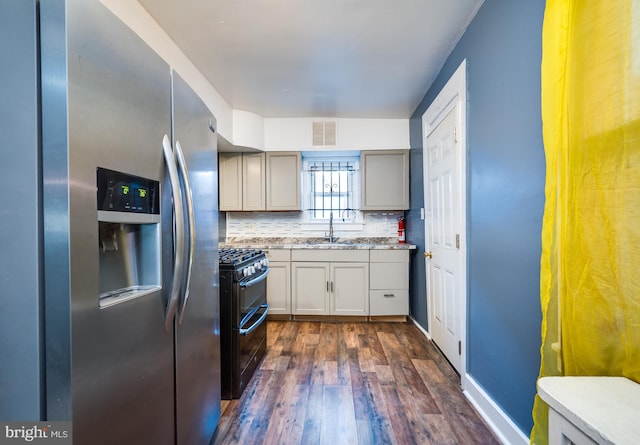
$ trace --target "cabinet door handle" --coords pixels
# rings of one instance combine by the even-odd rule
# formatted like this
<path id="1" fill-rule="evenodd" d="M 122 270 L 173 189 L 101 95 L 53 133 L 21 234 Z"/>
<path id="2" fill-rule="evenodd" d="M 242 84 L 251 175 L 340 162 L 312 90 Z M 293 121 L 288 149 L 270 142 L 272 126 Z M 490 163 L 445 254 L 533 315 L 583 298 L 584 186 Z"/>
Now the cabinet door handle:
<path id="1" fill-rule="evenodd" d="M 395 295 L 391 293 L 392 294 L 384 294 L 384 297 L 387 298 L 391 298 L 395 296 Z"/>
<path id="2" fill-rule="evenodd" d="M 328 293 L 329 291 L 329 281 L 327 281 L 326 284 L 326 289 Z"/>
<path id="3" fill-rule="evenodd" d="M 334 290 L 334 284 L 335 283 L 331 282 L 331 292 L 335 291 Z"/>

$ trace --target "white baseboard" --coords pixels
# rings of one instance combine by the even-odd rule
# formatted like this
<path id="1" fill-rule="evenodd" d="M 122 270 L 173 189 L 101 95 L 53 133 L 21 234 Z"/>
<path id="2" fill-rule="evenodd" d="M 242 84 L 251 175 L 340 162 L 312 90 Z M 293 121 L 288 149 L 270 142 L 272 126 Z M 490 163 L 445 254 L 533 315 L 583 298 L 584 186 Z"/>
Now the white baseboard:
<path id="1" fill-rule="evenodd" d="M 428 340 L 431 340 L 431 336 L 430 335 L 413 317 L 409 315 L 408 317 L 421 332 L 426 336 Z"/>
<path id="2" fill-rule="evenodd" d="M 463 381 L 464 394 L 495 434 L 502 444 L 507 445 L 529 445 L 529 439 L 484 390 L 475 381 L 472 377 L 467 374 L 463 377 Z"/>

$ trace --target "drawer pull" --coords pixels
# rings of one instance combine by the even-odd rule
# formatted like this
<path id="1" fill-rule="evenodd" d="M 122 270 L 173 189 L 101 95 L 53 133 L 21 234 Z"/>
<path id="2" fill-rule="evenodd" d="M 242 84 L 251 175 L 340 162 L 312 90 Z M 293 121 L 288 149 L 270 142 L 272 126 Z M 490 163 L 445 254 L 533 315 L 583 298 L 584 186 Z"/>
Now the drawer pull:
<path id="1" fill-rule="evenodd" d="M 391 293 L 392 294 L 384 294 L 385 299 L 386 298 L 390 298 L 395 297 L 395 295 Z"/>

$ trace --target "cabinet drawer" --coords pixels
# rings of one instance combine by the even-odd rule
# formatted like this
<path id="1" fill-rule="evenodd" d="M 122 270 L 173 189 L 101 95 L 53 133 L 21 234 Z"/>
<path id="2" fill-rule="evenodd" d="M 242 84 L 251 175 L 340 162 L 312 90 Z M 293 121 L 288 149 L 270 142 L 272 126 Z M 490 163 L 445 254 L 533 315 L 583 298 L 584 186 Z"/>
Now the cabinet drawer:
<path id="1" fill-rule="evenodd" d="M 395 250 L 391 249 L 383 250 L 378 250 L 374 249 L 370 251 L 370 262 L 404 262 L 409 263 L 409 250 Z"/>
<path id="2" fill-rule="evenodd" d="M 370 315 L 373 316 L 398 315 L 409 315 L 409 309 L 408 290 L 404 289 L 395 289 L 393 290 L 370 290 Z"/>
<path id="3" fill-rule="evenodd" d="M 407 263 L 370 263 L 370 289 L 408 289 L 409 285 L 409 268 Z"/>
<path id="4" fill-rule="evenodd" d="M 275 261 L 291 261 L 291 249 L 271 249 L 269 250 L 265 250 L 266 255 L 270 262 Z"/>
<path id="5" fill-rule="evenodd" d="M 291 261 L 305 261 L 340 262 L 369 262 L 369 250 L 359 249 L 336 250 L 334 249 L 320 249 L 316 250 L 308 249 L 293 249 L 291 255 Z"/>

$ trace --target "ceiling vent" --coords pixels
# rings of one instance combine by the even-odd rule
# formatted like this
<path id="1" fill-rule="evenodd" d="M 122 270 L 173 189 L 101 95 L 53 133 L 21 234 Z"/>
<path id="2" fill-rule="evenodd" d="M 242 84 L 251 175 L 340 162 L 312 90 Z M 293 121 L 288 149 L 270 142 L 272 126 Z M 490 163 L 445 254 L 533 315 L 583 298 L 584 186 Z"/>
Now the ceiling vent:
<path id="1" fill-rule="evenodd" d="M 336 121 L 326 121 L 324 122 L 313 122 L 312 124 L 313 146 L 335 146 L 337 138 L 336 137 L 337 125 Z"/>

